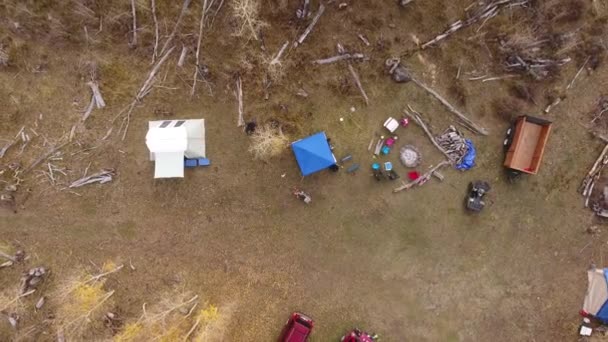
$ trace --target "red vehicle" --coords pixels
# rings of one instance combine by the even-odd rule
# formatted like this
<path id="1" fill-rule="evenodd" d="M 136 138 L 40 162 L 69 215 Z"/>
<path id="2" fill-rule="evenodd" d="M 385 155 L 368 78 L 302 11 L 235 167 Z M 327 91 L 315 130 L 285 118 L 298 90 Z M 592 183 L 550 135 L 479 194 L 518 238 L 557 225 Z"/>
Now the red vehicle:
<path id="1" fill-rule="evenodd" d="M 342 342 L 372 342 L 376 341 L 378 338 L 377 334 L 372 333 L 370 334 L 368 333 L 355 328 L 346 335 L 344 335 L 341 339 Z"/>
<path id="2" fill-rule="evenodd" d="M 307 341 L 309 335 L 311 334 L 314 323 L 311 318 L 303 314 L 298 312 L 294 312 L 291 316 L 287 322 L 279 340 L 281 342 L 303 342 Z"/>

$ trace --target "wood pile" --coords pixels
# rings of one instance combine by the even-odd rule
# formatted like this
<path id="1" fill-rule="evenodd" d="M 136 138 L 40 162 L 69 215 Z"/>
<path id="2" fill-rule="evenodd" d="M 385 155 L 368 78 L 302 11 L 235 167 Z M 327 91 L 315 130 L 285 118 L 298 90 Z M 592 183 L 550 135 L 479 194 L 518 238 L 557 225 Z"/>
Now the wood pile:
<path id="1" fill-rule="evenodd" d="M 441 148 L 449 155 L 449 159 L 458 163 L 464 156 L 468 151 L 468 147 L 465 139 L 463 134 L 454 127 L 455 126 L 450 125 L 448 129 L 443 133 L 435 138 L 436 141 Z"/>

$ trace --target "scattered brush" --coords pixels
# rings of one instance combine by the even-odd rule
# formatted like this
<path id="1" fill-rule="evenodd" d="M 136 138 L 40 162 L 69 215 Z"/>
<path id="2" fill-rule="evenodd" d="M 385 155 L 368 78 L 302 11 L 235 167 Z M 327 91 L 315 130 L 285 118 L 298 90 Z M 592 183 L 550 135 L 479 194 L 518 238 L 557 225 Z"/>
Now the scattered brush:
<path id="1" fill-rule="evenodd" d="M 586 10 L 586 1 L 576 0 L 548 0 L 540 2 L 541 10 L 549 21 L 559 24 L 565 24 L 579 21 L 583 17 Z"/>
<path id="2" fill-rule="evenodd" d="M 207 308 L 200 310 L 197 320 L 200 322 L 198 329 L 194 334 L 192 340 L 195 342 L 219 342 L 224 341 L 224 335 L 227 330 L 227 327 L 230 320 L 232 309 L 232 305 L 225 306 L 220 309 L 212 305 L 208 305 Z"/>
<path id="3" fill-rule="evenodd" d="M 598 35 L 591 37 L 589 32 L 593 30 L 593 21 L 586 22 L 582 25 L 578 24 L 585 18 L 589 8 L 582 0 L 548 0 L 546 1 L 530 1 L 526 11 L 519 11 L 504 21 L 497 29 L 499 33 L 492 39 L 488 40 L 491 44 L 496 43 L 497 56 L 501 59 L 501 69 L 513 73 L 527 75 L 536 80 L 554 79 L 560 72 L 562 66 L 572 61 L 572 57 L 576 57 L 582 47 L 595 45 L 600 39 Z M 588 54 L 579 59 L 586 60 Z"/>
<path id="4" fill-rule="evenodd" d="M 289 139 L 283 133 L 280 127 L 276 128 L 268 124 L 258 127 L 251 137 L 251 144 L 248 151 L 253 154 L 256 159 L 267 160 L 280 154 L 288 147 Z"/>
<path id="5" fill-rule="evenodd" d="M 2 292 L 0 292 L 0 319 L 2 319 L 2 313 L 10 314 L 12 313 L 16 314 L 20 314 L 24 312 L 25 307 L 23 304 L 23 299 L 31 294 L 27 292 L 25 294 L 21 292 L 21 286 L 12 286 L 4 288 Z"/>
<path id="6" fill-rule="evenodd" d="M 116 266 L 112 263 L 107 263 L 104 267 L 104 272 L 97 275 L 91 275 L 85 272 L 78 274 L 67 279 L 59 288 L 57 307 L 57 327 L 58 335 L 71 340 L 76 340 L 84 338 L 89 331 L 98 326 L 102 325 L 106 313 L 112 306 L 112 297 L 115 291 L 106 288 L 105 283 L 108 275 L 116 272 L 122 269 L 124 265 Z"/>
<path id="7" fill-rule="evenodd" d="M 171 292 L 151 310 L 147 310 L 144 303 L 142 316 L 137 321 L 126 324 L 118 334 L 114 336 L 114 342 L 165 341 L 192 341 L 201 342 L 222 341 L 230 316 L 230 306 L 221 309 L 211 304 L 206 304 L 199 309 L 199 298 L 187 292 Z"/>
<path id="8" fill-rule="evenodd" d="M 184 291 L 172 291 L 164 296 L 151 310 L 147 310 L 145 303 L 142 307 L 143 311 L 142 315 L 137 321 L 128 323 L 123 328 L 114 338 L 114 342 L 147 341 L 178 341 L 187 340 L 189 332 L 193 324 L 193 319 L 192 315 L 198 304 L 198 296 Z"/>
<path id="9" fill-rule="evenodd" d="M 256 41 L 260 39 L 260 30 L 263 28 L 268 26 L 268 23 L 260 19 L 260 11 L 261 1 L 257 0 L 234 0 L 232 4 L 233 15 L 237 23 L 237 27 L 234 36 L 246 38 L 248 41 L 252 39 L 256 40 Z"/>

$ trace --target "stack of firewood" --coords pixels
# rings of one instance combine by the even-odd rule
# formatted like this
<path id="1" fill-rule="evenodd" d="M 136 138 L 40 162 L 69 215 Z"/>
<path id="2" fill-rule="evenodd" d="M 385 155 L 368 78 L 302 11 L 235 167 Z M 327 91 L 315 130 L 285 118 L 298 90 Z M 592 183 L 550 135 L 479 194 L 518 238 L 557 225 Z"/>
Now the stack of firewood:
<path id="1" fill-rule="evenodd" d="M 468 149 L 464 135 L 453 126 L 451 124 L 448 129 L 442 134 L 434 138 L 439 145 L 449 156 L 450 160 L 454 161 L 459 162 L 466 153 L 467 153 Z"/>

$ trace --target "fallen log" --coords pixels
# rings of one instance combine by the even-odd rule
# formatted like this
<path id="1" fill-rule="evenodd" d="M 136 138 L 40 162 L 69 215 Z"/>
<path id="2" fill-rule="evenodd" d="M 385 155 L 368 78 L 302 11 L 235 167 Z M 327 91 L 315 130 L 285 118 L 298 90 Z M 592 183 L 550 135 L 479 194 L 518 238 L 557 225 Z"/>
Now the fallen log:
<path id="1" fill-rule="evenodd" d="M 324 12 L 325 11 L 325 7 L 323 3 L 320 3 L 319 8 L 312 21 L 301 36 L 293 43 L 294 47 L 297 47 L 302 44 L 313 29 L 319 20 L 321 16 Z"/>
<path id="2" fill-rule="evenodd" d="M 98 109 L 105 108 L 106 104 L 101 94 L 98 83 L 93 81 L 91 81 L 86 84 L 91 88 L 95 102 L 95 104 Z"/>
<path id="3" fill-rule="evenodd" d="M 348 63 L 348 68 L 354 81 L 356 85 L 363 97 L 365 101 L 366 105 L 369 105 L 369 99 L 361 83 L 359 76 L 355 70 L 351 63 Z"/>
<path id="4" fill-rule="evenodd" d="M 136 7 L 135 0 L 131 0 L 132 17 L 133 23 L 133 29 L 132 27 L 133 33 L 133 37 L 130 45 L 133 47 L 137 46 L 137 32 Z"/>
<path id="5" fill-rule="evenodd" d="M 498 15 L 501 9 L 509 5 L 513 6 L 518 5 L 523 5 L 527 3 L 527 0 L 519 1 L 521 0 L 498 0 L 484 6 L 476 11 L 466 19 L 462 20 L 458 20 L 449 25 L 448 29 L 443 32 L 432 39 L 422 44 L 420 48 L 424 49 L 441 41 L 458 31 L 464 28 L 468 27 L 481 20 L 484 19 L 483 25 L 488 20 Z"/>
<path id="6" fill-rule="evenodd" d="M 359 59 L 357 60 L 362 60 L 366 57 L 361 53 L 355 53 L 353 54 L 345 53 L 343 54 L 342 54 L 327 58 L 323 59 L 319 59 L 312 62 L 314 64 L 321 65 L 325 64 L 329 64 L 344 60 L 352 60 Z"/>
<path id="7" fill-rule="evenodd" d="M 271 61 L 269 64 L 271 65 L 280 64 L 280 59 L 285 51 L 289 44 L 289 41 L 286 41 L 282 46 L 275 56 Z"/>
<path id="8" fill-rule="evenodd" d="M 193 82 L 191 92 L 191 96 L 195 95 L 196 85 L 200 70 L 200 53 L 202 37 L 205 23 L 206 14 L 208 9 L 207 4 L 207 0 L 204 0 L 202 5 L 201 16 L 199 23 L 199 31 L 198 36 L 196 53 L 195 58 L 196 58 L 195 63 L 195 69 L 193 77 Z"/>
<path id="9" fill-rule="evenodd" d="M 22 126 L 22 127 L 17 134 L 14 139 L 8 142 L 5 146 L 0 149 L 0 158 L 3 158 L 7 151 L 14 145 L 19 141 L 19 137 L 21 136 L 25 128 L 25 126 Z"/>
<path id="10" fill-rule="evenodd" d="M 238 114 L 237 127 L 241 127 L 245 125 L 244 116 L 243 94 L 242 87 L 242 81 L 240 75 L 237 75 L 236 84 L 236 93 L 238 104 Z"/>
<path id="11" fill-rule="evenodd" d="M 358 34 L 357 36 L 366 46 L 370 46 L 371 45 L 369 41 L 366 37 L 361 34 Z"/>
<path id="12" fill-rule="evenodd" d="M 187 54 L 188 52 L 188 47 L 187 47 L 184 45 L 180 54 L 180 56 L 178 59 L 177 66 L 179 67 L 183 67 L 185 63 Z"/>
<path id="13" fill-rule="evenodd" d="M 410 79 L 417 85 L 423 89 L 428 93 L 437 99 L 441 103 L 451 112 L 457 116 L 463 122 L 464 126 L 475 132 L 483 135 L 487 135 L 489 134 L 488 130 L 480 126 L 474 122 L 461 112 L 452 105 L 438 93 L 434 90 L 422 82 L 414 78 Z"/>

